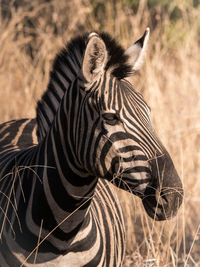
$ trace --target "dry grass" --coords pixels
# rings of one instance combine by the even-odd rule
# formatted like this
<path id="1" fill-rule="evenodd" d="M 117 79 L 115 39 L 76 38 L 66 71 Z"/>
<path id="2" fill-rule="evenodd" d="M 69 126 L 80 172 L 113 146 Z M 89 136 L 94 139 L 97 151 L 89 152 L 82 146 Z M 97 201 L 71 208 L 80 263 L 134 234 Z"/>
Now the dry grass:
<path id="1" fill-rule="evenodd" d="M 84 31 L 94 29 L 107 31 L 119 39 L 125 47 L 141 35 L 147 25 L 156 25 L 152 31 L 150 45 L 145 65 L 140 73 L 133 78 L 133 84 L 142 92 L 151 108 L 153 123 L 160 138 L 168 149 L 173 159 L 184 184 L 185 192 L 184 202 L 178 216 L 171 221 L 160 223 L 154 222 L 147 217 L 139 200 L 124 192 L 119 192 L 120 197 L 126 217 L 127 235 L 128 239 L 127 250 L 127 255 L 124 266 L 142 266 L 200 266 L 200 214 L 199 210 L 200 202 L 200 123 L 199 119 L 200 113 L 200 92 L 199 88 L 200 80 L 200 49 L 199 45 L 200 9 L 191 7 L 190 1 L 174 1 L 181 11 L 181 19 L 172 25 L 170 18 L 170 9 L 163 15 L 159 6 L 155 8 L 154 19 L 149 11 L 145 0 L 139 1 L 139 8 L 135 14 L 123 1 L 116 1 L 115 10 L 112 1 L 106 1 L 104 8 L 104 14 L 99 13 L 94 16 L 95 1 L 84 0 L 66 1 L 62 0 L 38 5 L 39 1 L 35 0 L 17 10 L 10 4 L 12 16 L 10 20 L 5 19 L 1 21 L 0 28 L 0 122 L 14 118 L 31 117 L 35 116 L 35 108 L 36 102 L 46 87 L 53 58 L 61 46 L 73 36 Z M 27 19 L 32 21 L 32 27 L 27 27 Z M 1 3 L 1 8 L 7 7 Z"/>

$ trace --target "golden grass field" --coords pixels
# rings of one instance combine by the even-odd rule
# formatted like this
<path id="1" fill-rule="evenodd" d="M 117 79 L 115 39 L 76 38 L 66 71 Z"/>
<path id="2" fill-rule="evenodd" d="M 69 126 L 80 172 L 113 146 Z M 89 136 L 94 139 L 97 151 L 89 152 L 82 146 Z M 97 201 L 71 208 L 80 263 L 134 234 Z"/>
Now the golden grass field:
<path id="1" fill-rule="evenodd" d="M 53 59 L 60 48 L 72 37 L 85 31 L 98 30 L 107 31 L 117 38 L 122 45 L 126 47 L 139 38 L 147 26 L 151 26 L 151 33 L 150 42 L 145 64 L 142 69 L 132 80 L 134 87 L 141 91 L 152 110 L 151 117 L 157 133 L 171 155 L 184 185 L 184 202 L 177 217 L 167 222 L 155 222 L 147 217 L 139 200 L 126 192 L 119 191 L 119 197 L 125 214 L 127 231 L 127 254 L 123 266 L 160 266 L 200 266 L 200 108 L 200 6 L 193 7 L 194 1 L 172 1 L 166 12 L 161 4 L 157 4 L 153 10 L 149 8 L 147 0 L 140 0 L 136 11 L 127 3 L 132 1 L 76 0 L 72 1 L 54 0 L 48 2 L 36 0 L 32 1 L 24 0 L 22 5 L 17 8 L 14 1 L 0 1 L 1 14 L 0 35 L 0 122 L 18 118 L 35 116 L 35 108 L 37 101 L 46 88 Z M 178 19 L 171 20 L 174 9 L 178 9 L 179 15 Z"/>

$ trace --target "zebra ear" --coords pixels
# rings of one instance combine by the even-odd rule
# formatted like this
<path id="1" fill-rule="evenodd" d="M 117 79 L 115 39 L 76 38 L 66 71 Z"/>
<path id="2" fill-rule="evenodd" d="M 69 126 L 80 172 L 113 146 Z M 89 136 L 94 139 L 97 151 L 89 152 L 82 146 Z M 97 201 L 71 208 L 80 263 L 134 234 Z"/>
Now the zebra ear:
<path id="1" fill-rule="evenodd" d="M 143 63 L 144 58 L 146 51 L 149 38 L 150 33 L 150 29 L 151 28 L 147 27 L 142 37 L 138 40 L 125 51 L 126 55 L 128 55 L 129 59 L 129 63 L 132 67 L 132 71 L 134 72 L 140 69 L 140 68 Z"/>
<path id="2" fill-rule="evenodd" d="M 104 69 L 106 65 L 107 61 L 108 55 L 105 43 L 104 42 L 99 36 L 99 35 L 95 33 L 91 33 L 89 36 L 89 40 L 87 45 L 86 47 L 85 54 L 83 60 L 82 70 L 84 78 L 89 82 L 90 82 L 94 81 L 97 77 Z"/>

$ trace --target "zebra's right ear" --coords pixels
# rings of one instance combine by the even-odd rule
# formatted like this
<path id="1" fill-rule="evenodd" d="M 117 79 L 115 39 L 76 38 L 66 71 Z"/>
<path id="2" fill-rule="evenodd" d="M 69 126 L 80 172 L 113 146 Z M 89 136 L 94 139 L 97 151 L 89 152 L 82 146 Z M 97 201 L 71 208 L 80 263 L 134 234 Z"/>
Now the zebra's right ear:
<path id="1" fill-rule="evenodd" d="M 85 79 L 90 83 L 92 82 L 103 72 L 107 62 L 108 55 L 105 43 L 104 42 L 100 37 L 99 35 L 95 33 L 91 33 L 89 36 L 89 40 L 87 45 L 86 48 L 83 60 L 82 68 L 82 72 Z"/>

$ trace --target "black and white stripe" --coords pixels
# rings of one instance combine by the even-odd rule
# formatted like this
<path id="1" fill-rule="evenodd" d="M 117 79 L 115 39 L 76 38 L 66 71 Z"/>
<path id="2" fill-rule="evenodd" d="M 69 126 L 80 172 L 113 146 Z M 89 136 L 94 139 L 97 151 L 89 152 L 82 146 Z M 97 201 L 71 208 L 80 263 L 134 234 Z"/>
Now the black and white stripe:
<path id="1" fill-rule="evenodd" d="M 55 60 L 48 88 L 38 103 L 36 120 L 25 119 L 6 123 L 0 125 L 0 231 L 0 266 L 107 266 L 122 266 L 125 248 L 125 233 L 123 217 L 118 199 L 110 182 L 117 186 L 141 197 L 147 213 L 152 217 L 159 220 L 168 218 L 175 214 L 182 201 L 182 186 L 172 162 L 168 154 L 156 136 L 149 118 L 149 108 L 142 97 L 125 78 L 138 69 L 144 55 L 149 35 L 148 28 L 143 37 L 125 51 L 107 34 L 89 34 L 73 39 Z M 160 199 L 157 198 L 157 193 L 160 189 Z"/>

